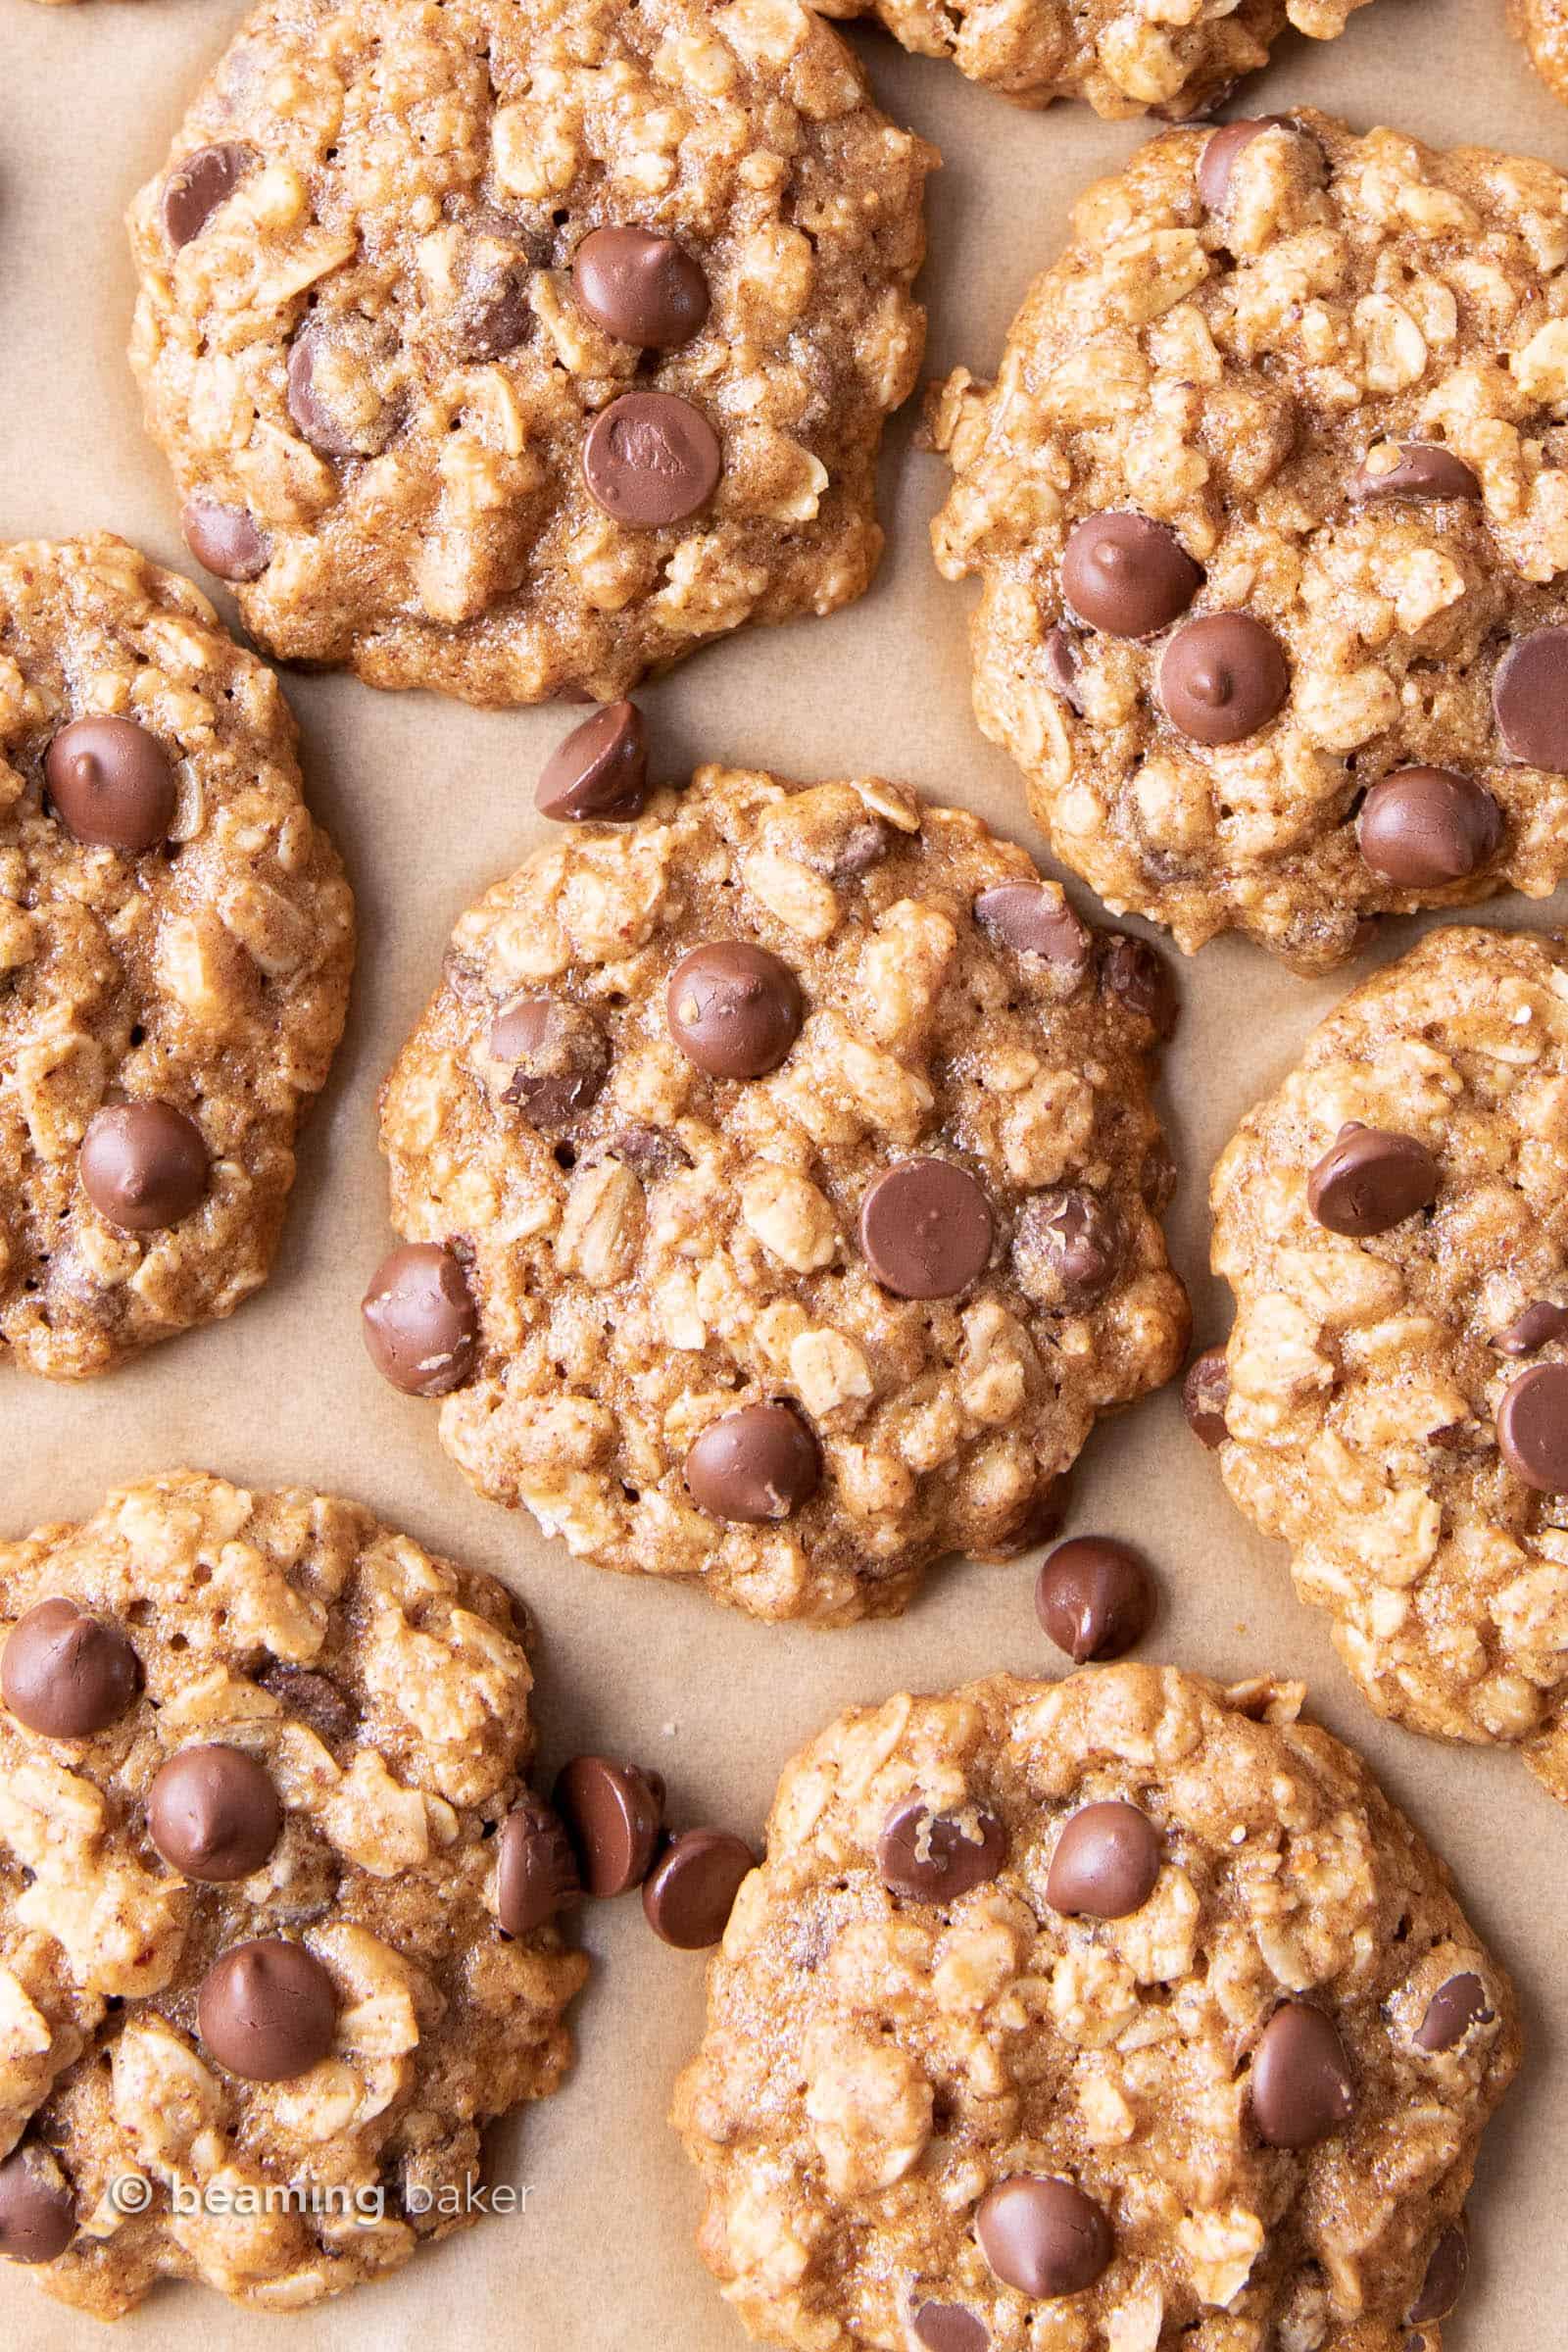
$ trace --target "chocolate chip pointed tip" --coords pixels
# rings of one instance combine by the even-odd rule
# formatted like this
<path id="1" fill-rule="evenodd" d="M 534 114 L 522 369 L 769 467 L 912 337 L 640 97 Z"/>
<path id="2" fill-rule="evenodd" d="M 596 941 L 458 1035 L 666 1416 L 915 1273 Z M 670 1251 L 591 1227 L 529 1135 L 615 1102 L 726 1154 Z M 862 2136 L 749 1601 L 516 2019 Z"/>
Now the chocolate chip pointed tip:
<path id="1" fill-rule="evenodd" d="M 631 822 L 644 811 L 649 798 L 647 732 L 642 713 L 632 702 L 623 700 L 606 706 L 572 730 L 547 760 L 536 789 L 536 806 L 543 814 L 562 822 Z"/>

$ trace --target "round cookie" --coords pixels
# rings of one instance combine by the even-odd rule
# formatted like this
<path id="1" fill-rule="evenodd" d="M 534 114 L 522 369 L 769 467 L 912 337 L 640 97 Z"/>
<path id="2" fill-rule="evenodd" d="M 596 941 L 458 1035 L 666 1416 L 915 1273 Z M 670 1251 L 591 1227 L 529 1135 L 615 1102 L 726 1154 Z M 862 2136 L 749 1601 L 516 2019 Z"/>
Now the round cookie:
<path id="1" fill-rule="evenodd" d="M 1179 1363 L 1189 1315 L 1159 1229 L 1172 1167 L 1149 1096 L 1153 1053 L 1176 1013 L 1167 971 L 1143 942 L 1090 931 L 1020 852 L 966 815 L 866 778 L 798 789 L 763 774 L 710 767 L 655 797 L 637 823 L 569 825 L 460 921 L 441 986 L 387 1083 L 381 1111 L 395 1226 L 408 1242 L 370 1287 L 366 1337 L 396 1385 L 443 1397 L 441 1440 L 473 1484 L 607 1567 L 688 1580 L 756 1615 L 841 1621 L 899 1610 L 927 1563 L 947 1552 L 1003 1553 L 1041 1540 L 1059 1514 L 1055 1488 L 1100 1414 L 1159 1385 Z"/>
<path id="2" fill-rule="evenodd" d="M 1084 2352 L 1102 2345 L 1216 2352 L 1442 2352 L 1435 2293 L 1462 2264 L 1461 2211 L 1483 2128 L 1517 2068 L 1520 2044 L 1510 1985 L 1461 1915 L 1447 1873 L 1348 1750 L 1297 1718 L 1301 1687 L 1262 1681 L 1230 1690 L 1169 1668 L 1089 1668 L 1054 1686 L 1001 1677 L 844 1714 L 785 1770 L 771 1815 L 766 1862 L 743 1886 L 709 1980 L 708 2034 L 676 2089 L 673 2118 L 709 2192 L 699 2250 L 751 2331 L 806 2352 L 896 2345 L 926 2352 Z"/>
<path id="3" fill-rule="evenodd" d="M 974 700 L 981 726 L 1016 759 L 1054 851 L 1117 911 L 1133 908 L 1169 926 L 1187 952 L 1228 927 L 1247 931 L 1302 971 L 1327 968 L 1356 951 L 1376 914 L 1472 903 L 1509 887 L 1544 898 L 1568 871 L 1568 727 L 1558 719 L 1568 666 L 1568 476 L 1556 462 L 1568 347 L 1563 321 L 1568 180 L 1546 166 L 1469 148 L 1442 154 L 1386 128 L 1363 137 L 1306 111 L 1157 139 L 1076 207 L 1074 242 L 1025 298 L 994 387 L 957 372 L 935 400 L 932 430 L 956 476 L 933 535 L 942 570 L 983 583 L 973 626 Z"/>
<path id="4" fill-rule="evenodd" d="M 193 554 L 233 585 L 248 626 L 280 658 L 349 664 L 373 685 L 437 688 L 482 704 L 517 705 L 563 694 L 606 698 L 744 622 L 827 612 L 864 591 L 881 552 L 873 481 L 883 419 L 914 386 L 925 322 L 908 290 L 923 254 L 922 186 L 936 155 L 878 113 L 858 65 L 835 31 L 791 0 L 272 0 L 252 15 L 191 107 L 165 171 L 137 196 L 129 222 L 141 283 L 132 353 L 149 425 L 173 466 Z"/>
<path id="5" fill-rule="evenodd" d="M 353 903 L 336 854 L 303 805 L 294 723 L 271 672 L 233 643 L 199 591 L 108 534 L 67 543 L 0 548 L 0 1347 L 29 1370 L 65 1380 L 99 1372 L 152 1342 L 229 1313 L 266 1279 L 293 1180 L 295 1130 L 325 1077 L 344 1023 L 354 944 Z"/>
<path id="6" fill-rule="evenodd" d="M 1266 66 L 1273 43 L 1288 28 L 1319 40 L 1336 38 L 1364 0 L 1195 0 L 1193 5 L 1156 13 L 1128 0 L 817 0 L 828 16 L 875 16 L 905 48 L 918 55 L 951 58 L 965 75 L 1030 107 L 1043 107 L 1059 98 L 1083 97 L 1105 120 L 1152 113 L 1174 122 L 1220 106 L 1239 80 Z"/>
<path id="7" fill-rule="evenodd" d="M 1508 0 L 1508 19 L 1514 32 L 1527 49 L 1531 63 L 1553 95 L 1568 102 L 1568 7 L 1563 0 Z"/>
<path id="8" fill-rule="evenodd" d="M 520 1922 L 508 1895 L 509 1848 L 550 1823 L 522 1779 L 532 1748 L 524 1636 L 504 1587 L 428 1554 L 353 1504 L 297 1491 L 263 1496 L 187 1471 L 121 1490 L 82 1527 L 50 1526 L 0 1549 L 0 1971 L 8 2025 L 0 2080 L 0 2254 L 32 2266 L 46 2290 L 103 2320 L 122 2315 L 163 2278 L 197 2278 L 257 2309 L 290 2312 L 400 2268 L 418 2247 L 469 2220 L 485 2126 L 508 2109 L 555 2090 L 571 2056 L 563 2016 L 588 1966 L 542 1914 Z"/>
<path id="9" fill-rule="evenodd" d="M 1351 993 L 1308 1040 L 1298 1067 L 1243 1123 L 1213 1172 L 1213 1265 L 1234 1289 L 1237 1311 L 1216 1395 L 1218 1455 L 1229 1491 L 1250 1518 L 1291 1544 L 1298 1591 L 1331 1613 L 1336 1646 L 1377 1710 L 1439 1738 L 1516 1743 L 1553 1792 L 1568 1802 L 1568 1672 L 1562 1647 L 1568 1601 L 1568 1203 L 1561 1156 L 1568 1144 L 1568 947 L 1539 935 L 1456 927 L 1440 931 Z"/>

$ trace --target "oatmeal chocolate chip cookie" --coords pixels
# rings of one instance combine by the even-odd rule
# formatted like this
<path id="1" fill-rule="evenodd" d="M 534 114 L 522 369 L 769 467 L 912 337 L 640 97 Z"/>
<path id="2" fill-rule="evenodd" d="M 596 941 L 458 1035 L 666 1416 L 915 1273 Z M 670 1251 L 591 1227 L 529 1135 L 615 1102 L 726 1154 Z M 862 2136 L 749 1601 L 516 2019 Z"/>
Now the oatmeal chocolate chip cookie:
<path id="1" fill-rule="evenodd" d="M 833 29 L 791 0 L 270 0 L 252 15 L 191 108 L 165 172 L 135 200 L 129 224 L 141 284 L 132 354 L 151 430 L 173 464 L 193 554 L 234 587 L 248 626 L 281 658 L 349 664 L 376 686 L 437 688 L 483 704 L 525 704 L 573 689 L 604 699 L 743 622 L 827 612 L 863 593 L 881 553 L 873 480 L 883 419 L 913 388 L 925 320 L 909 290 L 923 251 L 922 187 L 936 155 L 877 112 L 858 64 Z"/>
<path id="2" fill-rule="evenodd" d="M 1150 1100 L 1151 1061 L 1175 1013 L 1168 974 L 1143 942 L 1092 932 L 1028 860 L 974 819 L 871 779 L 796 789 L 767 775 L 704 767 L 684 791 L 659 790 L 636 823 L 570 823 L 458 924 L 443 982 L 385 1088 L 381 1116 L 399 1248 L 366 1299 L 366 1341 L 380 1369 L 404 1391 L 442 1397 L 442 1443 L 481 1493 L 533 1514 L 576 1553 L 624 1571 L 702 1581 L 713 1595 L 763 1617 L 842 1621 L 899 1610 L 934 1557 L 1019 1549 L 1048 1532 L 1055 1489 L 1101 1412 L 1144 1395 L 1178 1368 L 1189 1316 L 1159 1230 L 1172 1168 Z"/>
<path id="3" fill-rule="evenodd" d="M 1308 111 L 1159 138 L 1079 203 L 1073 244 L 1027 295 L 993 387 L 957 372 L 934 401 L 933 431 L 956 477 L 934 533 L 941 569 L 983 582 L 972 634 L 979 723 L 1016 759 L 1054 850 L 1118 911 L 1133 908 L 1167 924 L 1187 952 L 1228 926 L 1250 932 L 1300 970 L 1327 968 L 1352 953 L 1379 912 L 1468 904 L 1509 887 L 1544 898 L 1568 871 L 1568 179 L 1546 166 L 1471 148 L 1443 155 L 1386 128 L 1362 137 Z"/>
<path id="4" fill-rule="evenodd" d="M 1568 7 L 1563 0 L 1508 0 L 1508 15 L 1512 29 L 1527 49 L 1533 67 L 1555 96 L 1568 101 Z"/>
<path id="5" fill-rule="evenodd" d="M 1274 41 L 1289 28 L 1322 41 L 1336 38 L 1364 0 L 1200 0 L 1156 11 L 1132 0 L 813 0 L 833 17 L 875 16 L 908 52 L 953 59 L 964 74 L 1027 106 L 1043 107 L 1059 98 L 1084 97 L 1102 118 L 1116 119 L 1152 112 L 1173 122 L 1217 107 L 1240 79 L 1265 66 Z"/>
<path id="6" fill-rule="evenodd" d="M 262 1495 L 187 1471 L 122 1489 L 84 1526 L 51 1526 L 0 1549 L 0 2255 L 32 2266 L 46 2290 L 101 2319 L 118 2318 L 163 2278 L 198 2278 L 255 2309 L 292 2311 L 402 2267 L 419 2244 L 461 2225 L 490 2120 L 557 2087 L 571 2054 L 563 2013 L 584 1980 L 586 1960 L 562 1946 L 554 1916 L 575 1897 L 570 1868 L 540 1869 L 562 1839 L 559 1823 L 528 1791 L 530 1671 L 510 1595 L 494 1580 L 432 1557 L 354 1504 L 298 1492 Z"/>
<path id="7" fill-rule="evenodd" d="M 677 2086 L 673 2119 L 709 2191 L 699 2249 L 749 2329 L 806 2352 L 907 2345 L 910 2352 L 1442 2352 L 1438 2320 L 1463 2283 L 1462 2207 L 1483 2128 L 1515 2072 L 1520 2048 L 1510 1985 L 1461 1915 L 1447 1873 L 1348 1750 L 1296 1717 L 1301 1688 L 1263 1681 L 1232 1691 L 1168 1668 L 1090 1668 L 1055 1686 L 1002 1677 L 845 1714 L 785 1770 L 771 1816 L 766 1862 L 743 1886 L 709 1982 L 709 2033 Z"/>
<path id="8" fill-rule="evenodd" d="M 1568 1800 L 1568 949 L 1559 938 L 1458 927 L 1438 932 L 1353 992 L 1310 1038 L 1294 1074 L 1245 1120 L 1213 1172 L 1214 1268 L 1232 1285 L 1238 1309 L 1226 1351 L 1206 1370 L 1200 1423 L 1237 1503 L 1266 1531 L 1290 1543 L 1298 1591 L 1331 1613 L 1336 1645 L 1377 1710 L 1437 1738 L 1515 1743 L 1555 1795 Z"/>
<path id="9" fill-rule="evenodd" d="M 294 724 L 271 672 L 231 641 L 197 589 L 102 534 L 67 544 L 0 547 L 0 1351 L 53 1379 L 95 1374 L 150 1343 L 230 1312 L 266 1279 L 293 1180 L 295 1130 L 325 1076 L 344 1022 L 353 950 L 353 904 L 335 853 L 303 805 Z"/>

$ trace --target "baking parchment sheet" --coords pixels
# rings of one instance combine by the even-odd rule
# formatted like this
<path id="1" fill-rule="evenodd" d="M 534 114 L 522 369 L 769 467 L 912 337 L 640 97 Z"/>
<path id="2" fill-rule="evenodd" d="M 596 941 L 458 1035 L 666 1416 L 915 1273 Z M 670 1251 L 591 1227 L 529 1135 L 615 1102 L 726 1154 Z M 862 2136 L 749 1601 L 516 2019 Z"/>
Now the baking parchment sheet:
<path id="1" fill-rule="evenodd" d="M 437 1446 L 434 1406 L 398 1397 L 373 1375 L 359 1344 L 357 1300 L 388 1240 L 375 1092 L 432 986 L 454 918 L 541 837 L 531 784 L 569 713 L 484 714 L 431 697 L 380 695 L 344 676 L 286 679 L 302 728 L 309 795 L 344 854 L 359 902 L 362 951 L 348 1036 L 303 1147 L 296 1197 L 272 1280 L 235 1318 L 74 1390 L 0 1371 L 0 1533 L 88 1514 L 111 1485 L 187 1462 L 259 1487 L 290 1484 L 358 1497 L 427 1544 L 502 1575 L 526 1596 L 542 1628 L 539 1702 L 546 1780 L 566 1752 L 599 1747 L 654 1764 L 668 1778 L 672 1820 L 725 1824 L 757 1839 L 782 1761 L 841 1706 L 992 1671 L 1059 1672 L 1032 1612 L 1033 1564 L 945 1567 L 904 1620 L 829 1633 L 750 1623 L 686 1591 L 598 1573 L 469 1490 Z M 1354 1694 L 1316 1616 L 1295 1601 L 1282 1554 L 1242 1522 L 1168 1392 L 1100 1431 L 1079 1467 L 1072 1526 L 1142 1541 L 1161 1574 L 1163 1613 L 1141 1653 L 1229 1677 L 1269 1670 L 1307 1678 L 1312 1713 L 1359 1747 L 1455 1870 L 1471 1915 L 1520 1981 L 1530 2047 L 1521 2081 L 1488 2137 L 1474 2198 L 1472 2287 L 1446 2335 L 1450 2352 L 1554 2352 L 1568 2341 L 1568 1818 L 1507 1754 L 1442 1748 L 1378 1723 Z M 441 2344 L 474 2352 L 737 2352 L 744 2338 L 692 2251 L 698 2188 L 663 2119 L 672 2078 L 701 2032 L 703 1961 L 657 1942 L 634 1896 L 577 1915 L 595 1963 L 567 2088 L 501 2132 L 495 2173 L 527 2196 L 385 2282 L 300 2318 L 255 2318 L 197 2287 L 163 2290 L 118 2328 L 123 2352 L 253 2352 L 291 2341 L 354 2352 Z M 58 10 L 0 0 L 0 535 L 12 539 L 113 527 L 172 566 L 194 572 L 123 357 L 133 290 L 120 216 L 164 156 L 186 97 L 241 18 L 236 0 L 94 0 Z M 833 619 L 740 634 L 642 693 L 662 773 L 709 759 L 765 765 L 804 779 L 879 771 L 974 809 L 1045 859 L 1010 763 L 979 736 L 968 706 L 964 591 L 937 578 L 926 534 L 945 469 L 913 449 L 914 403 L 890 432 L 882 480 L 890 547 L 874 592 Z M 1027 279 L 1058 250 L 1072 197 L 1158 126 L 1101 122 L 1078 105 L 1029 115 L 879 36 L 855 33 L 883 106 L 944 151 L 930 194 L 929 369 L 990 372 Z M 1375 0 L 1332 45 L 1287 38 L 1241 103 L 1252 113 L 1302 102 L 1446 143 L 1486 142 L 1568 166 L 1568 122 L 1506 34 L 1502 0 Z M 1163 1093 L 1182 1176 L 1170 1231 L 1203 1342 L 1223 1334 L 1225 1302 L 1207 1273 L 1206 1172 L 1243 1110 L 1281 1074 L 1347 979 L 1306 983 L 1228 939 L 1180 966 L 1185 1007 Z M 0 2345 L 58 2352 L 111 2340 L 0 2265 Z M 1504 900 L 1478 919 L 1548 926 L 1568 906 Z M 1392 958 L 1419 926 L 1388 921 L 1374 955 Z"/>

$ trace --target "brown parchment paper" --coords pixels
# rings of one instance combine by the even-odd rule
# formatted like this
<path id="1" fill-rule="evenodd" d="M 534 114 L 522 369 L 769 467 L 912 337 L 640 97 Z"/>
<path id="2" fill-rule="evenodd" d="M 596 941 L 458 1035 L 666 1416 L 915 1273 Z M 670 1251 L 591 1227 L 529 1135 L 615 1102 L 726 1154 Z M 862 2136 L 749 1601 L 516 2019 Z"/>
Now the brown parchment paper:
<path id="1" fill-rule="evenodd" d="M 0 1533 L 88 1513 L 111 1484 L 180 1463 L 359 1497 L 428 1544 L 500 1574 L 523 1592 L 542 1625 L 540 1706 L 547 1771 L 572 1749 L 602 1747 L 655 1764 L 668 1777 L 672 1819 L 759 1833 L 781 1762 L 841 1705 L 1003 1668 L 1054 1675 L 1062 1664 L 1033 1621 L 1033 1565 L 947 1567 L 905 1620 L 827 1634 L 751 1624 L 687 1592 L 599 1574 L 470 1491 L 437 1446 L 434 1408 L 393 1396 L 362 1354 L 356 1301 L 388 1238 L 373 1117 L 377 1086 L 434 982 L 447 930 L 466 904 L 540 837 L 530 789 L 564 713 L 482 714 L 431 698 L 379 695 L 345 677 L 291 678 L 312 798 L 347 858 L 363 925 L 353 1014 L 335 1073 L 305 1140 L 296 1198 L 273 1279 L 235 1318 L 74 1391 L 0 1371 Z M 1267 1669 L 1307 1677 L 1315 1715 L 1357 1744 L 1456 1871 L 1472 1915 L 1520 1980 L 1531 2048 L 1525 2074 L 1489 2138 L 1475 2194 L 1472 2291 L 1446 2336 L 1452 2352 L 1553 2352 L 1568 2341 L 1568 2244 L 1559 2182 L 1568 2164 L 1568 1819 L 1508 1755 L 1444 1749 L 1379 1724 L 1358 1700 L 1276 1551 L 1241 1521 L 1169 1392 L 1099 1433 L 1079 1469 L 1073 1525 L 1140 1539 L 1161 1571 L 1164 1609 L 1144 1652 L 1228 1677 Z M 580 1914 L 596 1972 L 577 2012 L 579 2061 L 564 2092 L 502 2134 L 497 2173 L 530 2191 L 522 2215 L 487 2220 L 385 2283 L 299 2319 L 254 2319 L 196 2287 L 162 2291 L 118 2329 L 126 2352 L 251 2352 L 291 2341 L 350 2352 L 439 2346 L 470 2352 L 736 2352 L 744 2338 L 691 2251 L 698 2194 L 664 2118 L 671 2078 L 701 2030 L 703 1962 L 656 1942 L 633 1897 Z M 58 10 L 0 0 L 0 537 L 112 527 L 188 571 L 167 476 L 143 434 L 124 355 L 132 289 L 120 215 L 163 157 L 186 96 L 240 20 L 237 0 L 94 0 Z M 810 777 L 880 771 L 975 809 L 1042 856 L 1009 762 L 981 739 L 969 712 L 963 593 L 937 579 L 925 533 L 945 473 L 912 448 L 909 412 L 891 433 L 883 478 L 890 550 L 875 592 L 835 619 L 740 635 L 643 694 L 664 772 L 711 756 Z M 931 187 L 930 368 L 991 369 L 1026 280 L 1057 250 L 1071 197 L 1154 126 L 1102 123 L 1079 106 L 1031 116 L 883 40 L 856 34 L 886 109 L 938 143 L 948 160 Z M 1505 34 L 1502 0 L 1377 0 L 1330 46 L 1288 39 L 1244 101 L 1250 112 L 1302 101 L 1448 143 L 1483 141 L 1568 165 L 1568 122 Z M 1220 941 L 1181 967 L 1185 1008 L 1164 1093 L 1183 1178 L 1171 1229 L 1203 1342 L 1221 1336 L 1225 1307 L 1207 1273 L 1206 1171 L 1243 1109 L 1281 1073 L 1345 982 L 1303 983 L 1240 942 Z M 108 2339 L 0 2265 L 0 2345 L 56 2352 Z M 1480 916 L 1544 927 L 1568 909 L 1508 900 Z M 1375 953 L 1392 958 L 1417 926 L 1388 922 Z"/>

